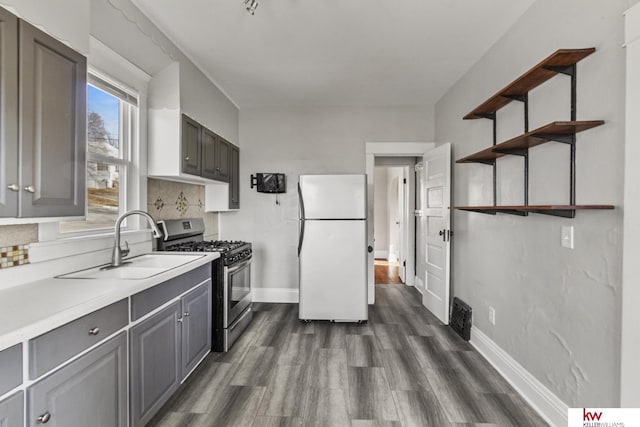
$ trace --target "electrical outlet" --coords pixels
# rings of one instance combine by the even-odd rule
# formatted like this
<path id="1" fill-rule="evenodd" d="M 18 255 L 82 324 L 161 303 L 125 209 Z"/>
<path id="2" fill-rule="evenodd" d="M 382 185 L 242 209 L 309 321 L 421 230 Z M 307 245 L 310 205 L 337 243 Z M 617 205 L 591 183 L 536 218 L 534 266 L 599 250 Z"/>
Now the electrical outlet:
<path id="1" fill-rule="evenodd" d="M 561 243 L 562 247 L 568 248 L 570 249 L 574 249 L 574 227 L 572 226 L 564 226 L 562 227 L 561 236 Z"/>
<path id="2" fill-rule="evenodd" d="M 489 309 L 489 322 L 493 325 L 495 325 L 495 310 L 494 308 L 490 306 Z"/>

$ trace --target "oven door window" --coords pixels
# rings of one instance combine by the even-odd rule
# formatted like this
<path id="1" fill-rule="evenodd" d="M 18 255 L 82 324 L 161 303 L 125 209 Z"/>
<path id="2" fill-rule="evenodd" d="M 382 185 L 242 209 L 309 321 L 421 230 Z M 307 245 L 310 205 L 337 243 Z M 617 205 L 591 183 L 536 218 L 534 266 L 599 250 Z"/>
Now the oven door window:
<path id="1" fill-rule="evenodd" d="M 241 302 L 251 293 L 250 284 L 251 266 L 250 262 L 246 262 L 246 264 L 236 269 L 233 267 L 230 268 L 228 276 L 230 291 L 228 297 L 229 298 L 228 305 L 230 311 L 233 311 L 238 305 Z"/>

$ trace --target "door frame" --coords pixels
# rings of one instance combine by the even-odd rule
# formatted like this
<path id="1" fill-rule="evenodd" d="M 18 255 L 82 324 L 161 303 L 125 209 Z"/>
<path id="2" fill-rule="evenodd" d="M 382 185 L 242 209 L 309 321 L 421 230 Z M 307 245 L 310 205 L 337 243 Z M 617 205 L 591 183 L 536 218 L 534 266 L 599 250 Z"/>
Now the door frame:
<path id="1" fill-rule="evenodd" d="M 422 157 L 424 153 L 436 147 L 436 142 L 365 142 L 365 151 L 367 182 L 367 234 L 368 244 L 373 247 L 374 231 L 374 193 L 375 157 Z M 375 298 L 374 252 L 368 253 L 368 266 L 367 270 L 368 284 L 368 304 L 374 304 Z M 407 264 L 407 271 L 414 271 L 413 260 L 413 246 L 409 245 Z M 410 286 L 414 284 L 414 274 L 406 274 L 406 284 Z M 408 239 L 415 235 L 415 231 L 414 227 L 409 226 Z"/>

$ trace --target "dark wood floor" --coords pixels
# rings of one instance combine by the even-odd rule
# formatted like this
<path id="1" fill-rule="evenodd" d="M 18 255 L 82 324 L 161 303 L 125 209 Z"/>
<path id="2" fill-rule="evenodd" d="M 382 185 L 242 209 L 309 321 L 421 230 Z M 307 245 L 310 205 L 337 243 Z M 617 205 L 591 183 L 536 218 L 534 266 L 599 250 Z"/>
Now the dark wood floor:
<path id="1" fill-rule="evenodd" d="M 149 425 L 162 427 L 287 426 L 348 426 L 352 427 L 484 425 L 535 426 L 547 425 L 478 353 L 420 305 L 420 294 L 404 285 L 376 286 L 376 304 L 369 307 L 369 323 L 364 325 L 317 322 L 302 324 L 297 319 L 297 304 L 255 304 L 254 321 L 229 353 L 211 353 Z"/>
<path id="2" fill-rule="evenodd" d="M 375 259 L 374 264 L 374 270 L 375 284 L 401 284 L 402 281 L 399 275 L 399 267 L 397 262 L 390 263 L 385 259 Z"/>

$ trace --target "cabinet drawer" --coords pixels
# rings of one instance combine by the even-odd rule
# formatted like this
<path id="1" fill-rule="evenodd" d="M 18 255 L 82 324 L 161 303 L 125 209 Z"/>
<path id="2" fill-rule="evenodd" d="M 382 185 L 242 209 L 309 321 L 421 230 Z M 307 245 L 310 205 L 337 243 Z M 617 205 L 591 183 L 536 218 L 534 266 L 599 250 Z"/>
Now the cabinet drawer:
<path id="1" fill-rule="evenodd" d="M 19 392 L 4 400 L 0 401 L 0 426 L 5 427 L 23 427 L 24 423 L 24 401 L 23 392 Z"/>
<path id="2" fill-rule="evenodd" d="M 21 384 L 22 384 L 22 344 L 17 344 L 0 352 L 0 395 L 2 395 Z"/>
<path id="3" fill-rule="evenodd" d="M 33 339 L 29 343 L 29 377 L 34 379 L 47 372 L 82 351 L 97 343 L 128 324 L 128 309 L 127 298 L 115 303 L 80 318 Z"/>
<path id="4" fill-rule="evenodd" d="M 210 262 L 191 271 L 148 289 L 138 293 L 132 296 L 131 315 L 131 320 L 135 321 L 183 293 L 208 279 L 211 279 L 212 267 Z"/>

